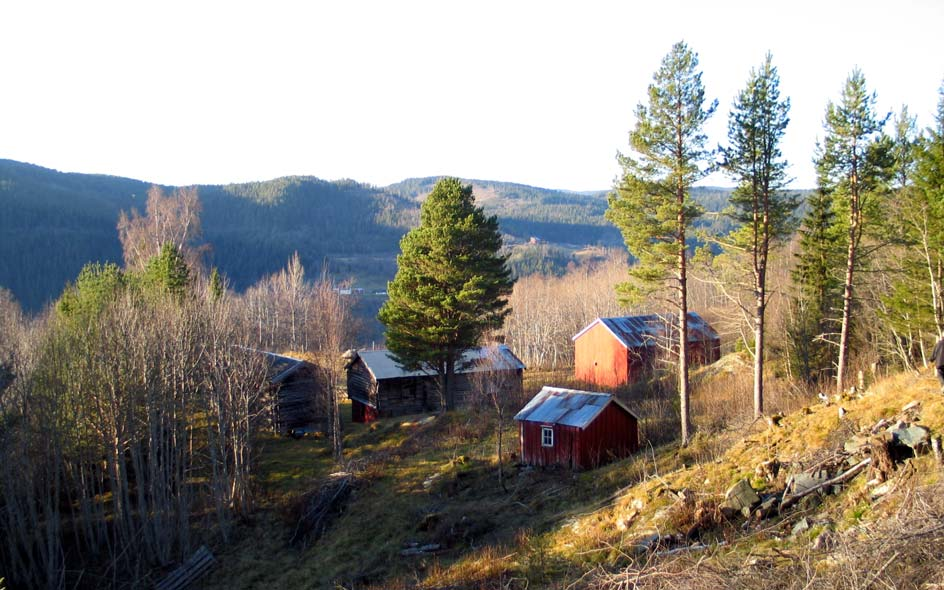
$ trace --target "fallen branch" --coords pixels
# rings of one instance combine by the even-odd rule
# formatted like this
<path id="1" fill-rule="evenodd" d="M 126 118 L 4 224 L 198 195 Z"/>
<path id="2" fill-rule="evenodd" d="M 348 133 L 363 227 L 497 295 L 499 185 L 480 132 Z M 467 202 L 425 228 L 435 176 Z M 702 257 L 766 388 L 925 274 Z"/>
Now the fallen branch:
<path id="1" fill-rule="evenodd" d="M 788 496 L 784 495 L 778 511 L 782 512 L 804 497 L 830 486 L 843 483 L 851 479 L 861 471 L 865 467 L 871 463 L 872 458 L 866 458 L 855 465 L 846 471 L 828 480 L 816 485 L 797 494 Z"/>

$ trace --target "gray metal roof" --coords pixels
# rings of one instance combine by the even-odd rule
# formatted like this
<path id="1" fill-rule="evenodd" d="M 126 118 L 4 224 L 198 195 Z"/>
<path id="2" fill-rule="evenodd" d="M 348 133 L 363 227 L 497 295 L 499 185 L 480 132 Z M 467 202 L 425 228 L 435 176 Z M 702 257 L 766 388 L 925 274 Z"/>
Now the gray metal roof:
<path id="1" fill-rule="evenodd" d="M 629 409 L 612 394 L 575 390 L 546 386 L 514 416 L 515 420 L 544 423 L 552 423 L 584 429 L 598 416 L 609 403 L 615 403 L 631 415 L 636 416 Z"/>
<path id="2" fill-rule="evenodd" d="M 672 335 L 677 328 L 677 315 L 673 313 L 663 313 L 620 317 L 598 318 L 592 322 L 575 335 L 571 340 L 575 340 L 600 322 L 627 348 L 633 348 L 656 345 L 660 340 Z M 688 312 L 688 341 L 693 342 L 719 339 L 718 334 L 703 318 L 694 312 Z"/>
<path id="3" fill-rule="evenodd" d="M 457 364 L 456 374 L 501 370 L 522 370 L 526 367 L 505 344 L 495 347 L 481 347 L 468 350 L 464 353 Z M 364 363 L 376 380 L 408 377 L 429 376 L 435 375 L 435 371 L 423 370 L 409 371 L 400 366 L 388 350 L 377 350 L 375 351 L 360 351 L 356 353 Z"/>

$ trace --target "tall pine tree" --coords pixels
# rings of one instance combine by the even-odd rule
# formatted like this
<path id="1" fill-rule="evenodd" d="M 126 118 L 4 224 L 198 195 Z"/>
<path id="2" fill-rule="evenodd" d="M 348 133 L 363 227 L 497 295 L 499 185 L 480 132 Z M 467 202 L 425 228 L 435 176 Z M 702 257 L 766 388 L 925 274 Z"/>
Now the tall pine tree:
<path id="1" fill-rule="evenodd" d="M 438 182 L 421 207 L 419 227 L 409 232 L 402 240 L 396 277 L 388 286 L 389 299 L 379 311 L 379 319 L 386 327 L 386 345 L 403 368 L 433 370 L 439 377 L 446 410 L 455 407 L 454 375 L 463 352 L 477 345 L 486 332 L 500 328 L 509 312 L 507 302 L 513 283 L 500 251 L 502 244 L 497 218 L 485 215 L 482 208 L 475 205 L 471 186 L 464 186 L 456 178 L 445 178 Z"/>
<path id="2" fill-rule="evenodd" d="M 863 263 L 862 242 L 867 230 L 880 219 L 880 205 L 891 174 L 890 155 L 892 142 L 881 132 L 887 117 L 879 118 L 876 113 L 876 94 L 868 92 L 864 75 L 856 68 L 846 80 L 839 104 L 830 102 L 827 106 L 824 124 L 826 133 L 823 143 L 818 146 L 815 162 L 820 190 L 831 199 L 833 209 L 839 213 L 838 220 L 842 225 L 846 256 L 844 270 L 836 380 L 837 390 L 842 391 L 846 381 L 855 296 L 856 272 Z"/>
<path id="3" fill-rule="evenodd" d="M 636 109 L 636 126 L 630 133 L 630 146 L 636 157 L 620 155 L 623 174 L 610 198 L 606 215 L 621 231 L 628 249 L 639 261 L 630 271 L 631 280 L 619 286 L 620 298 L 626 302 L 637 301 L 670 285 L 671 291 L 668 304 L 678 314 L 678 386 L 680 401 L 682 445 L 688 444 L 691 432 L 689 401 L 687 318 L 688 306 L 687 264 L 688 250 L 686 239 L 692 223 L 703 212 L 690 197 L 690 187 L 707 174 L 712 153 L 703 130 L 704 124 L 717 107 L 717 100 L 707 106 L 696 54 L 683 42 L 678 42 L 665 56 L 648 89 L 648 105 L 639 104 Z"/>
<path id="4" fill-rule="evenodd" d="M 764 387 L 765 313 L 768 299 L 767 284 L 768 257 L 771 248 L 788 237 L 793 231 L 792 215 L 798 204 L 797 197 L 784 192 L 787 164 L 782 157 L 780 143 L 788 123 L 789 99 L 780 100 L 779 76 L 769 53 L 760 68 L 751 71 L 746 87 L 737 96 L 729 116 L 728 127 L 729 146 L 723 150 L 723 168 L 738 184 L 731 198 L 730 216 L 740 225 L 724 242 L 726 249 L 738 253 L 747 260 L 747 269 L 752 281 L 753 309 L 749 310 L 753 319 L 754 345 L 754 417 L 760 417 L 764 411 Z"/>

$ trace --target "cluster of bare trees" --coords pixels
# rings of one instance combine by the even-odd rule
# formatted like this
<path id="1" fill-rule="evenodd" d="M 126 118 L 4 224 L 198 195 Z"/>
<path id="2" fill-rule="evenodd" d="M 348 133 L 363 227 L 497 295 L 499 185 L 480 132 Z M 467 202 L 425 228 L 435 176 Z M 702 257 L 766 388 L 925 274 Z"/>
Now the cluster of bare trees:
<path id="1" fill-rule="evenodd" d="M 628 311 L 619 305 L 614 295 L 615 285 L 625 279 L 626 263 L 616 256 L 599 265 L 576 268 L 562 277 L 532 275 L 518 280 L 509 301 L 512 311 L 505 323 L 506 338 L 510 346 L 527 366 L 533 368 L 561 368 L 573 365 L 573 345 L 570 339 L 595 318 L 624 314 Z"/>
<path id="2" fill-rule="evenodd" d="M 132 208 L 130 214 L 121 211 L 117 228 L 123 250 L 126 267 L 133 269 L 140 268 L 149 260 L 158 254 L 165 244 L 171 244 L 179 251 L 187 254 L 188 263 L 195 269 L 199 266 L 199 257 L 208 247 L 199 243 L 202 233 L 200 214 L 202 207 L 195 187 L 178 188 L 171 195 L 165 195 L 160 187 L 152 186 L 148 193 L 145 215 Z"/>
<path id="3" fill-rule="evenodd" d="M 18 349 L 14 364 L 17 375 L 0 396 L 0 503 L 0 523 L 5 541 L 0 551 L 0 565 L 17 585 L 54 588 L 77 583 L 79 575 L 97 577 L 94 586 L 114 586 L 139 577 L 152 566 L 172 563 L 190 550 L 192 520 L 204 518 L 204 528 L 227 538 L 235 517 L 252 510 L 251 477 L 253 433 L 263 424 L 265 368 L 262 359 L 240 346 L 248 344 L 234 308 L 201 300 L 151 302 L 145 307 L 128 295 L 114 302 L 95 319 L 80 327 L 52 318 L 34 347 Z"/>

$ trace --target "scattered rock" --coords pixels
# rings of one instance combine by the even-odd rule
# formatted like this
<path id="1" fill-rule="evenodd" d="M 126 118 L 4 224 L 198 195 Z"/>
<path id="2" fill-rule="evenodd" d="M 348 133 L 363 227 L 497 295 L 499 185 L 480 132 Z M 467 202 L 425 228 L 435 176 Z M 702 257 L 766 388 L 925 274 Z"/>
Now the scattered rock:
<path id="1" fill-rule="evenodd" d="M 752 508 L 756 505 L 760 503 L 760 498 L 746 479 L 742 479 L 733 486 L 726 492 L 724 506 L 732 509 L 743 514 L 749 515 Z"/>
<path id="2" fill-rule="evenodd" d="M 895 443 L 907 446 L 916 451 L 920 448 L 928 444 L 930 440 L 930 432 L 928 428 L 921 426 L 915 426 L 910 426 L 894 428 L 890 430 Z"/>
<path id="3" fill-rule="evenodd" d="M 809 530 L 810 526 L 809 520 L 805 517 L 799 520 L 793 527 L 791 531 L 791 537 L 795 537 Z"/>
<path id="4" fill-rule="evenodd" d="M 696 496 L 694 492 L 687 488 L 684 488 L 678 492 L 677 495 L 679 499 L 683 504 L 694 505 L 696 501 Z"/>
<path id="5" fill-rule="evenodd" d="M 443 475 L 440 473 L 434 473 L 425 479 L 422 485 L 425 490 L 430 490 L 435 484 Z"/>
<path id="6" fill-rule="evenodd" d="M 856 435 L 844 442 L 843 450 L 850 455 L 858 455 L 863 453 L 869 444 L 869 438 L 857 435 Z"/>

